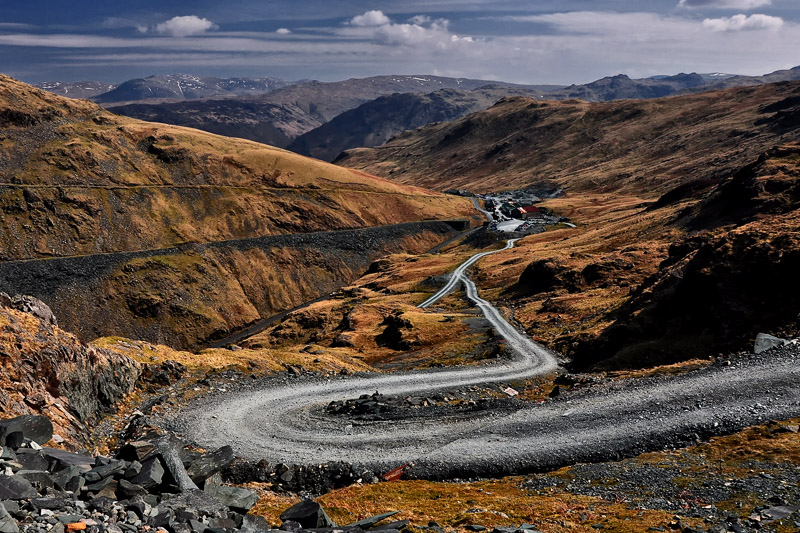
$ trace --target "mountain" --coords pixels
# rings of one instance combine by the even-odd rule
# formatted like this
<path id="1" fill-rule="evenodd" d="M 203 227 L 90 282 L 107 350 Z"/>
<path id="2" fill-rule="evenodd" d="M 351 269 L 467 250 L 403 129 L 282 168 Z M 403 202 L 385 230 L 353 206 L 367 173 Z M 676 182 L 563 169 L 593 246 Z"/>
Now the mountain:
<path id="1" fill-rule="evenodd" d="M 102 82 L 87 81 L 73 82 L 62 82 L 57 81 L 53 82 L 44 82 L 35 84 L 36 87 L 61 96 L 79 99 L 90 99 L 113 90 L 117 87 L 116 85 Z"/>
<path id="2" fill-rule="evenodd" d="M 290 83 L 276 78 L 229 78 L 225 79 L 184 74 L 173 74 L 175 75 L 151 76 L 146 78 L 129 80 L 110 90 L 93 98 L 97 103 L 106 104 L 147 100 L 184 100 L 199 99 L 219 96 L 252 95 L 267 93 L 290 85 Z"/>
<path id="3" fill-rule="evenodd" d="M 795 134 L 799 126 L 789 117 L 780 122 L 773 121 L 769 106 L 795 98 L 800 92 L 800 82 L 783 83 L 658 99 L 592 103 L 574 100 L 558 102 L 519 97 L 504 99 L 490 109 L 450 123 L 432 125 L 402 134 L 379 148 L 350 150 L 337 160 L 338 164 L 389 177 L 398 182 L 440 189 L 500 190 L 544 183 L 573 190 L 620 191 L 657 196 L 682 183 L 702 179 L 719 180 L 787 136 Z"/>
<path id="4" fill-rule="evenodd" d="M 800 80 L 800 66 L 784 70 L 780 70 L 761 76 L 734 76 L 712 83 L 709 87 L 710 90 L 716 90 L 733 87 L 746 86 L 755 86 L 770 83 L 774 83 L 784 81 L 796 81 Z"/>
<path id="5" fill-rule="evenodd" d="M 443 89 L 473 90 L 488 85 L 540 93 L 556 86 L 523 86 L 498 82 L 429 76 L 379 76 L 362 79 L 351 79 L 338 82 L 321 82 L 315 81 L 289 86 L 261 96 L 188 103 L 164 103 L 149 108 L 141 105 L 120 107 L 107 105 L 110 110 L 122 114 L 151 121 L 187 125 L 207 131 L 229 134 L 258 141 L 268 141 L 280 147 L 286 147 L 297 137 L 320 126 L 341 114 L 379 97 L 399 93 L 425 93 Z"/>
<path id="6" fill-rule="evenodd" d="M 559 90 L 547 92 L 546 99 L 567 99 L 576 98 L 592 102 L 607 101 L 623 99 L 637 99 L 656 98 L 670 95 L 683 90 L 700 88 L 708 85 L 708 81 L 704 76 L 695 73 L 689 74 L 682 73 L 677 75 L 643 79 L 632 79 L 623 74 L 604 78 L 585 85 L 573 85 Z"/>
<path id="7" fill-rule="evenodd" d="M 450 122 L 471 113 L 489 108 L 501 98 L 516 94 L 530 94 L 529 90 L 510 87 L 488 86 L 473 90 L 443 89 L 429 94 L 405 93 L 383 96 L 341 114 L 319 127 L 302 135 L 289 145 L 288 149 L 304 155 L 330 161 L 347 149 L 358 147 L 371 147 L 381 145 L 399 133 L 435 122 Z"/>
<path id="8" fill-rule="evenodd" d="M 322 124 L 297 107 L 279 105 L 260 102 L 224 99 L 208 99 L 159 104 L 135 103 L 107 108 L 113 113 L 148 121 L 190 127 L 221 135 L 242 138 L 279 147 L 287 147 L 298 135 L 318 127 Z"/>
<path id="9" fill-rule="evenodd" d="M 0 284 L 6 291 L 34 295 L 53 307 L 63 327 L 87 338 L 115 334 L 190 347 L 329 292 L 361 274 L 375 258 L 394 251 L 424 250 L 452 236 L 455 227 L 435 220 L 465 219 L 475 213 L 469 200 L 434 193 L 324 163 L 261 144 L 116 116 L 87 101 L 63 98 L 0 75 L 0 236 Z"/>

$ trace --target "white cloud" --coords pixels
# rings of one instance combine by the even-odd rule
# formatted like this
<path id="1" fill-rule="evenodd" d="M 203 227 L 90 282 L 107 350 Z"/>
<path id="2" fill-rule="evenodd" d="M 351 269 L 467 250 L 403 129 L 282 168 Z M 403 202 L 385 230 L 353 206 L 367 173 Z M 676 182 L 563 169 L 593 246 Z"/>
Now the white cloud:
<path id="1" fill-rule="evenodd" d="M 216 25 L 210 20 L 193 15 L 186 16 L 178 16 L 157 25 L 153 29 L 154 32 L 175 37 L 183 37 L 202 34 L 216 27 Z"/>
<path id="2" fill-rule="evenodd" d="M 475 42 L 474 38 L 467 36 L 459 36 L 449 31 L 449 22 L 446 18 L 433 20 L 429 17 L 420 15 L 411 18 L 408 23 L 395 23 L 381 12 L 372 11 L 351 20 L 349 24 L 337 31 L 339 35 L 369 40 L 373 41 L 382 45 L 414 47 L 424 46 L 431 50 L 438 51 L 452 51 L 454 47 Z"/>
<path id="3" fill-rule="evenodd" d="M 282 35 L 287 35 L 293 33 L 287 28 L 278 28 L 275 33 Z"/>
<path id="4" fill-rule="evenodd" d="M 712 31 L 719 32 L 727 32 L 757 30 L 779 30 L 785 22 L 779 17 L 770 16 L 761 14 L 755 14 L 748 16 L 742 14 L 738 14 L 731 17 L 715 18 L 708 18 L 703 21 L 703 27 Z"/>
<path id="5" fill-rule="evenodd" d="M 372 10 L 353 18 L 350 22 L 353 26 L 367 27 L 384 25 L 390 23 L 391 21 L 381 10 Z"/>
<path id="6" fill-rule="evenodd" d="M 741 9 L 748 10 L 770 5 L 773 0 L 681 0 L 677 6 L 687 8 L 709 8 L 732 9 Z"/>

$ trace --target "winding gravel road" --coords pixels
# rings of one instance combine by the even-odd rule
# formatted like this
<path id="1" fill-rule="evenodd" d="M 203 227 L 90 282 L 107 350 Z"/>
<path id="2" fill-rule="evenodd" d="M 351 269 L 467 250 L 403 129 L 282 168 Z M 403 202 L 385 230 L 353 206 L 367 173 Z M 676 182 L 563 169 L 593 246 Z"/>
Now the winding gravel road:
<path id="1" fill-rule="evenodd" d="M 539 404 L 517 402 L 506 411 L 454 411 L 433 420 L 418 416 L 404 420 L 350 423 L 346 418 L 326 415 L 324 408 L 329 402 L 379 391 L 385 395 L 419 395 L 488 383 L 502 383 L 550 374 L 559 369 L 552 354 L 515 330 L 492 305 L 480 298 L 474 283 L 465 276 L 468 267 L 495 250 L 475 255 L 456 269 L 446 286 L 419 307 L 428 307 L 463 281 L 469 298 L 481 309 L 514 354 L 510 360 L 481 366 L 390 374 L 349 376 L 332 379 L 275 379 L 243 386 L 238 390 L 207 396 L 186 408 L 171 421 L 171 426 L 205 448 L 230 444 L 241 457 L 296 464 L 317 464 L 340 460 L 380 472 L 406 462 L 414 462 L 413 476 L 437 479 L 479 475 L 497 475 L 546 470 L 578 462 L 605 460 L 688 443 L 700 437 L 730 432 L 773 418 L 788 418 L 800 415 L 800 388 L 798 379 L 800 354 L 796 344 L 742 359 L 727 366 L 721 364 L 675 378 L 628 381 L 563 400 Z M 511 239 L 504 250 L 515 245 Z"/>

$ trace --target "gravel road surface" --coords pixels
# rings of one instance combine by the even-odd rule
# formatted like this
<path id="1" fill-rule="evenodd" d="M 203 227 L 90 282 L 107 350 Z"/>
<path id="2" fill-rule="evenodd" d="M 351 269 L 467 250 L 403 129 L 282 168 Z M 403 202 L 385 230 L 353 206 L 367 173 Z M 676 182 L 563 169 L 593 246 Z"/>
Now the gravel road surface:
<path id="1" fill-rule="evenodd" d="M 492 251 L 471 257 L 451 277 L 466 284 L 467 293 L 503 337 L 514 354 L 510 360 L 480 366 L 379 375 L 363 375 L 322 379 L 291 378 L 267 380 L 241 386 L 238 390 L 207 396 L 186 408 L 171 421 L 172 426 L 202 446 L 212 447 L 230 444 L 241 457 L 294 464 L 317 464 L 339 460 L 380 471 L 408 462 L 416 463 L 412 475 L 435 479 L 542 471 L 574 463 L 614 459 L 670 446 L 680 446 L 711 435 L 729 433 L 769 419 L 800 416 L 800 350 L 796 344 L 771 350 L 758 356 L 746 356 L 678 377 L 625 381 L 567 399 L 538 404 L 518 402 L 514 412 L 459 412 L 431 421 L 416 416 L 404 421 L 349 422 L 346 418 L 328 415 L 323 408 L 330 402 L 377 392 L 389 396 L 416 396 L 486 383 L 502 383 L 550 374 L 558 370 L 557 361 L 549 351 L 527 339 L 506 322 L 492 305 L 479 297 L 474 284 L 465 276 L 466 267 Z"/>

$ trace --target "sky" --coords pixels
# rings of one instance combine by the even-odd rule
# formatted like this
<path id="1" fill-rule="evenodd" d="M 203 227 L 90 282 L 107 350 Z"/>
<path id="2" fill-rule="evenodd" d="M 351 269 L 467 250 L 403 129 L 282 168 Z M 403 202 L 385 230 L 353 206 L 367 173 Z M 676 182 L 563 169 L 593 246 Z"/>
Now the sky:
<path id="1" fill-rule="evenodd" d="M 578 84 L 621 73 L 636 77 L 694 72 L 758 75 L 800 65 L 800 0 L 320 0 L 113 0 L 0 0 L 0 71 L 27 82 L 92 80 L 115 83 L 150 75 L 184 73 L 218 77 L 269 76 L 289 80 L 312 79 L 329 81 L 388 74 L 423 74 L 498 80 L 530 84 Z"/>

